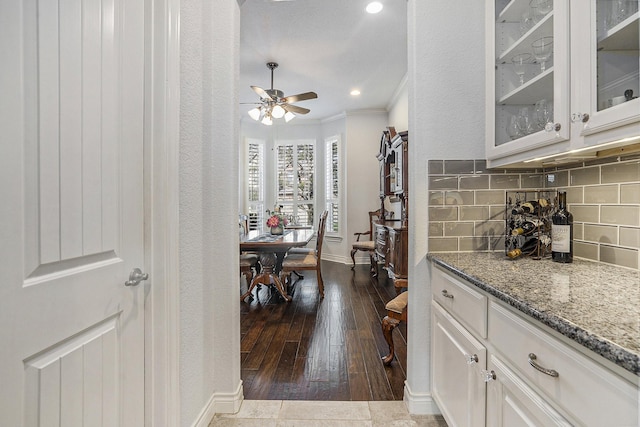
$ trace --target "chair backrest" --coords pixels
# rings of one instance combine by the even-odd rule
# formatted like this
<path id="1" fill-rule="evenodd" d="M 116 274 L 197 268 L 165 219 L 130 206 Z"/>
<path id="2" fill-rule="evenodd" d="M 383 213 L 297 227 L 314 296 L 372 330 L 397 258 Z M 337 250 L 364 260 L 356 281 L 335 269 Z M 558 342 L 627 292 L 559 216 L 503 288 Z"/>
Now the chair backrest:
<path id="1" fill-rule="evenodd" d="M 369 223 L 370 229 L 369 228 L 370 235 L 369 233 L 370 240 L 375 240 L 375 223 L 379 220 L 380 220 L 382 215 L 380 209 L 377 210 L 368 212 L 369 216 Z"/>
<path id="2" fill-rule="evenodd" d="M 317 238 L 316 243 L 316 255 L 319 263 L 321 255 L 323 242 L 326 226 L 326 222 L 328 215 L 328 210 L 325 210 L 321 215 L 318 226 Z"/>

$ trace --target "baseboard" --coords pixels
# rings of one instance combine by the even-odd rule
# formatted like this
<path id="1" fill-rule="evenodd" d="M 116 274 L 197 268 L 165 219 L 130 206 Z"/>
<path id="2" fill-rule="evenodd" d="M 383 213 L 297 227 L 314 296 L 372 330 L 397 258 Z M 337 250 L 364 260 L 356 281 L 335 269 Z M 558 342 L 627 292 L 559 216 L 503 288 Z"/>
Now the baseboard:
<path id="1" fill-rule="evenodd" d="M 341 256 L 341 255 L 322 253 L 322 260 L 333 262 L 336 262 L 344 264 L 352 265 L 353 263 L 350 256 Z M 365 265 L 370 265 L 371 262 L 369 256 L 367 255 L 360 256 L 356 255 L 355 260 L 356 265 L 367 264 Z"/>
<path id="2" fill-rule="evenodd" d="M 350 257 L 347 257 L 333 254 L 323 253 L 322 256 L 322 260 L 333 262 L 336 262 L 344 264 L 351 264 L 351 260 Z"/>
<path id="3" fill-rule="evenodd" d="M 208 427 L 213 419 L 216 413 L 234 414 L 238 412 L 243 400 L 243 389 L 242 382 L 241 380 L 236 391 L 232 393 L 214 393 L 209 400 L 191 427 Z"/>
<path id="4" fill-rule="evenodd" d="M 403 399 L 407 407 L 410 414 L 421 415 L 439 415 L 441 412 L 438 407 L 431 394 L 429 393 L 420 393 L 418 394 L 411 392 L 410 388 L 405 381 L 404 392 L 404 397 Z"/>

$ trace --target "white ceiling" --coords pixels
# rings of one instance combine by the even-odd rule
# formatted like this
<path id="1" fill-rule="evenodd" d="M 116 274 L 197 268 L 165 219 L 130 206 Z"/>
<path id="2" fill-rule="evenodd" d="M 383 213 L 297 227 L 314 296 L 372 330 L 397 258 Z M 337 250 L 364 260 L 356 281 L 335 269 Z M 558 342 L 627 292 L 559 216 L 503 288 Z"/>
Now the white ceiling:
<path id="1" fill-rule="evenodd" d="M 274 72 L 274 88 L 283 91 L 286 96 L 311 91 L 318 93 L 317 99 L 298 102 L 294 104 L 312 110 L 307 115 L 299 116 L 294 120 L 312 119 L 321 120 L 345 112 L 368 109 L 385 109 L 407 71 L 407 0 L 379 0 L 385 6 L 380 13 L 373 15 L 365 12 L 365 6 L 371 0 L 245 0 L 241 7 L 241 26 L 239 99 L 241 103 L 258 101 L 260 97 L 250 88 L 251 84 L 269 90 L 271 83 L 271 74 L 265 63 L 272 61 L 280 65 Z M 248 118 L 247 112 L 253 105 L 240 105 L 241 118 Z M 362 94 L 354 98 L 349 92 L 358 88 Z"/>

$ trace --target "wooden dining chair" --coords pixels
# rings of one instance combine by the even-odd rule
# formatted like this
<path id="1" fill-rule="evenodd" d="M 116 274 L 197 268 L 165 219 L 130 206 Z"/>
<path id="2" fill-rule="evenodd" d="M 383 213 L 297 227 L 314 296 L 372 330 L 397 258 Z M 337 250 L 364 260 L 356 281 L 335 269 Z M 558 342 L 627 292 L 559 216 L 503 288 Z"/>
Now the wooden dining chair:
<path id="1" fill-rule="evenodd" d="M 241 253 L 239 261 L 240 273 L 244 275 L 248 286 L 250 285 L 255 273 L 260 271 L 259 263 L 259 259 L 257 254 L 249 253 Z"/>
<path id="2" fill-rule="evenodd" d="M 374 228 L 375 222 L 381 218 L 381 211 L 379 208 L 378 210 L 369 212 L 369 231 L 363 232 L 355 232 L 356 240 L 352 245 L 351 255 L 352 261 L 352 271 L 355 267 L 355 254 L 359 251 L 368 252 L 371 264 L 371 274 L 375 276 L 377 275 L 377 260 L 375 252 L 376 246 Z"/>
<path id="3" fill-rule="evenodd" d="M 406 322 L 408 315 L 407 309 L 408 305 L 408 299 L 409 293 L 406 291 L 401 293 L 386 304 L 387 315 L 382 320 L 381 324 L 383 335 L 389 347 L 389 353 L 381 358 L 385 365 L 390 365 L 395 356 L 395 352 L 393 338 L 392 334 L 394 329 L 402 322 Z"/>
<path id="4" fill-rule="evenodd" d="M 321 297 L 324 297 L 324 285 L 321 272 L 321 258 L 322 248 L 326 226 L 326 222 L 328 214 L 326 209 L 322 214 L 319 221 L 316 244 L 316 249 L 308 253 L 295 253 L 287 254 L 283 261 L 280 276 L 281 281 L 285 287 L 290 286 L 291 276 L 292 272 L 307 270 L 315 270 L 316 272 L 319 291 Z"/>

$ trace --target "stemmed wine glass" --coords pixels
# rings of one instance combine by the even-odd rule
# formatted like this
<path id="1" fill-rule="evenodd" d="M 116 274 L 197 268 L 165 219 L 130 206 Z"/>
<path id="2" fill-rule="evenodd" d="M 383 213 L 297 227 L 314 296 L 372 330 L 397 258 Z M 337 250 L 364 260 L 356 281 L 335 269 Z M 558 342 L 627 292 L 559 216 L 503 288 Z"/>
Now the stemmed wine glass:
<path id="1" fill-rule="evenodd" d="M 532 55 L 528 53 L 519 54 L 514 56 L 511 60 L 513 64 L 515 73 L 519 76 L 519 84 L 522 85 L 524 84 L 524 80 L 525 68 L 526 64 L 531 63 Z"/>
<path id="2" fill-rule="evenodd" d="M 512 140 L 514 140 L 521 137 L 523 135 L 520 135 L 517 123 L 517 116 L 513 115 L 509 117 L 509 118 L 506 129 L 508 137 Z"/>
<path id="3" fill-rule="evenodd" d="M 548 123 L 553 122 L 553 103 L 545 99 L 542 99 L 535 103 L 535 112 L 537 124 L 538 129 L 543 130 Z"/>
<path id="4" fill-rule="evenodd" d="M 543 17 L 551 11 L 553 6 L 553 0 L 530 0 L 530 7 L 534 14 L 534 20 L 537 24 Z"/>
<path id="5" fill-rule="evenodd" d="M 520 137 L 525 136 L 532 133 L 532 129 L 531 122 L 529 114 L 529 107 L 521 107 L 518 115 L 516 119 L 516 126 Z"/>
<path id="6" fill-rule="evenodd" d="M 535 58 L 540 62 L 541 72 L 544 72 L 546 68 L 546 62 L 550 57 L 552 53 L 553 41 L 553 36 L 546 36 L 548 37 L 543 37 L 533 42 L 532 47 Z"/>

